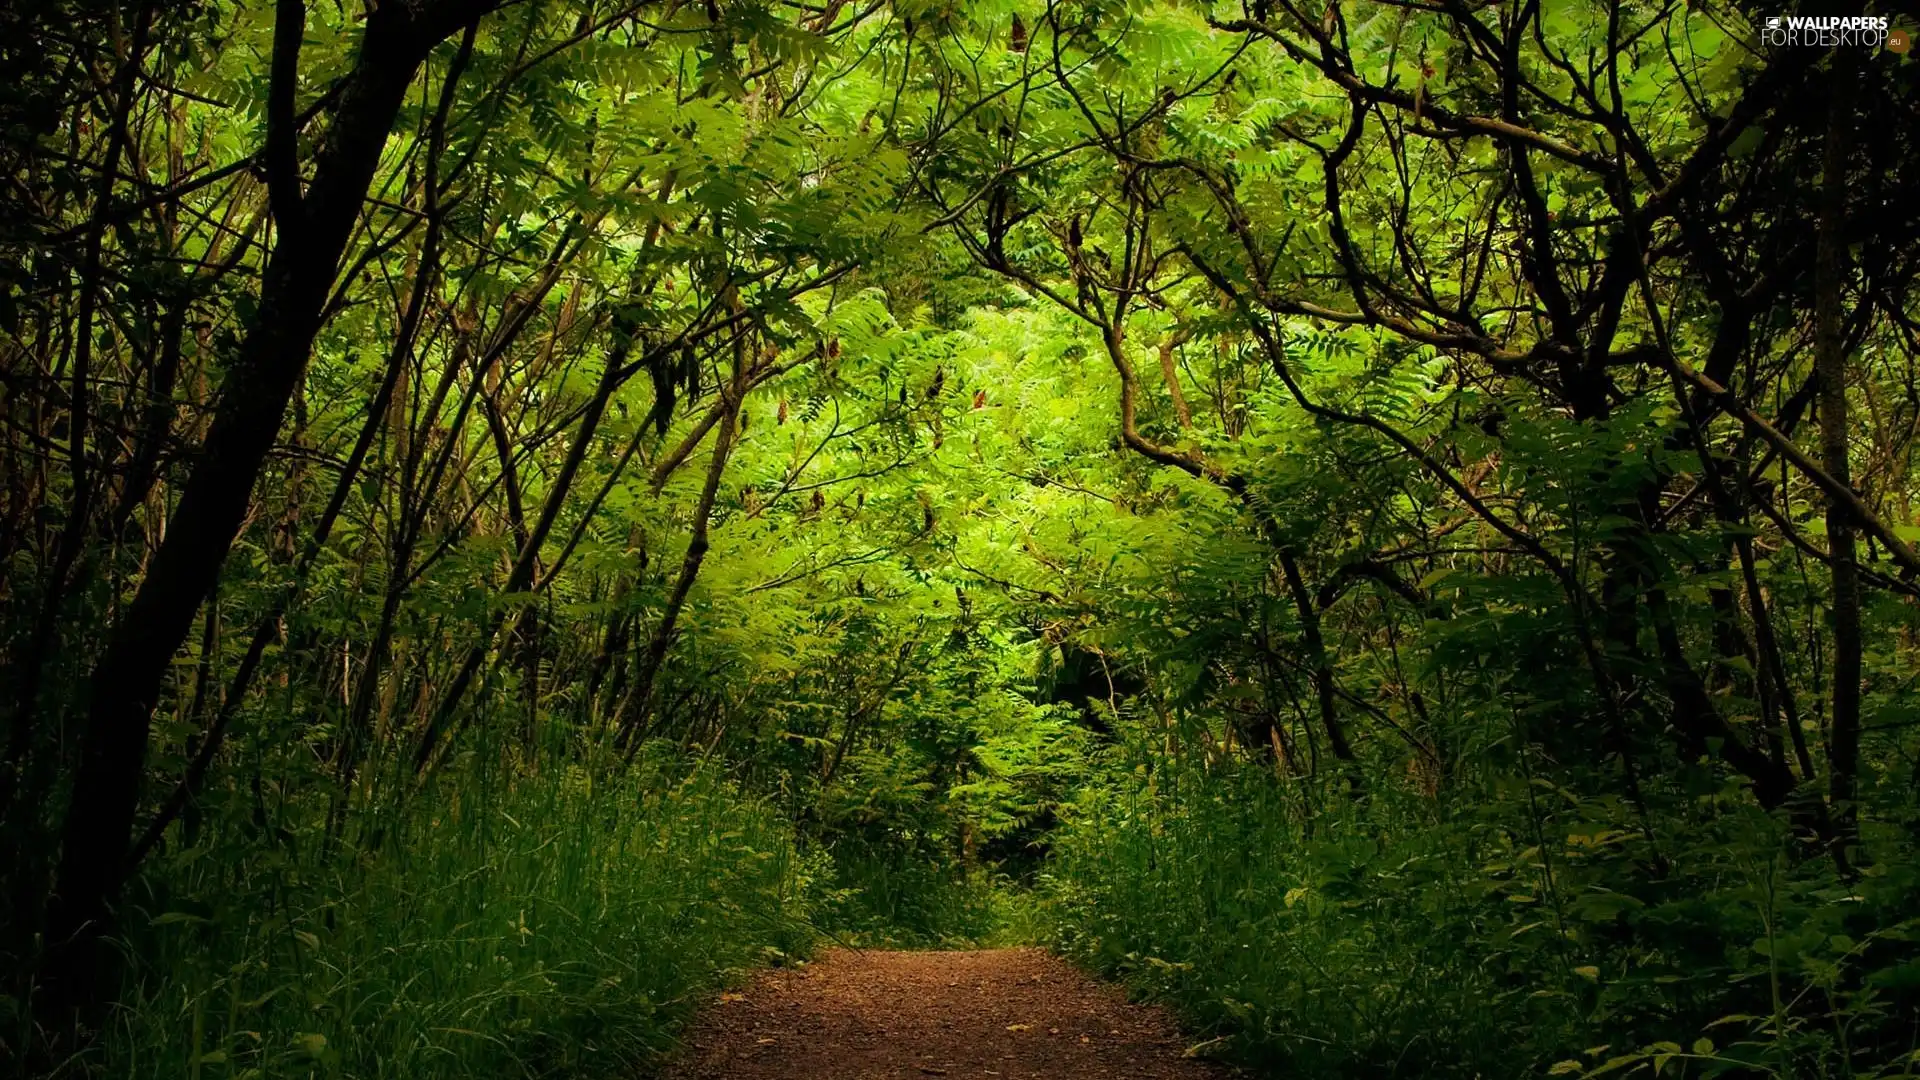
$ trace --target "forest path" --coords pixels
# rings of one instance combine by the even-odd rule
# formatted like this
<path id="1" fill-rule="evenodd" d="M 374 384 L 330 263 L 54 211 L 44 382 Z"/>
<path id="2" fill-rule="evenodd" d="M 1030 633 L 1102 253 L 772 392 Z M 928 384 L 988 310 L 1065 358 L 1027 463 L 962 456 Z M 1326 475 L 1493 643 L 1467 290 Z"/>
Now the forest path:
<path id="1" fill-rule="evenodd" d="M 1127 1002 L 1118 988 L 1103 985 L 1040 949 L 918 952 L 832 949 L 807 966 L 764 972 L 740 992 L 726 994 L 694 1023 L 683 1058 L 667 1070 L 668 1080 L 922 1080 L 930 1076 L 1032 1080 L 1218 1080 L 1229 1074 L 1214 1064 L 1183 1057 L 1186 1042 L 1163 1011 Z"/>

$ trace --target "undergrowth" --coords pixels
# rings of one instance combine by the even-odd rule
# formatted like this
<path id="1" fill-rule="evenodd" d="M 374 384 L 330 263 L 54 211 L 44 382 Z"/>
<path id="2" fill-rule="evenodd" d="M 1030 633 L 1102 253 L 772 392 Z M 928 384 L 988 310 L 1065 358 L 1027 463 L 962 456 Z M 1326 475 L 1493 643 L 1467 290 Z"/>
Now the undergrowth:
<path id="1" fill-rule="evenodd" d="M 122 946 L 138 967 L 101 1043 L 71 1071 L 157 1080 L 290 1077 L 534 1077 L 631 1075 L 669 1046 L 673 1024 L 725 973 L 803 951 L 813 937 L 806 920 L 809 883 L 784 820 L 711 773 L 657 763 L 593 791 L 585 773 L 570 768 L 509 780 L 472 771 L 443 775 L 384 836 L 355 844 L 326 837 L 322 805 L 261 807 L 270 854 L 246 860 L 213 857 L 246 836 L 208 837 L 160 861 L 136 888 Z"/>
<path id="2" fill-rule="evenodd" d="M 1867 837 L 1884 856 L 1850 882 L 1737 792 L 1712 791 L 1669 806 L 1648 829 L 1617 798 L 1586 799 L 1546 782 L 1457 791 L 1440 802 L 1383 789 L 1347 805 L 1325 806 L 1303 825 L 1296 791 L 1256 766 L 1211 771 L 1177 762 L 1089 792 L 1059 842 L 1048 882 L 1055 945 L 1090 967 L 1180 1008 L 1216 1049 L 1274 1075 L 1477 1076 L 1656 1074 L 1673 1076 L 1888 1077 L 1915 1075 L 1920 974 L 1913 943 L 1920 934 L 1920 880 L 1909 843 L 1882 825 Z"/>
<path id="3" fill-rule="evenodd" d="M 996 867 L 913 856 L 845 842 L 834 847 L 828 859 L 833 886 L 819 891 L 817 923 L 828 937 L 840 943 L 897 948 L 953 948 L 998 947 L 1032 943 L 1044 936 L 1030 892 L 1023 884 Z"/>

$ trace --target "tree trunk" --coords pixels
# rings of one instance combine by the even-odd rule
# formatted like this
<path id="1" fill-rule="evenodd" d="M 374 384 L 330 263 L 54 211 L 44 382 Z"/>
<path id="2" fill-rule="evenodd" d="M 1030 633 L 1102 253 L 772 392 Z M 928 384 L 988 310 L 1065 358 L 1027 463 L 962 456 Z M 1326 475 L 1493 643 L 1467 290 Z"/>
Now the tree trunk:
<path id="1" fill-rule="evenodd" d="M 1815 275 L 1816 336 L 1815 361 L 1818 385 L 1822 467 L 1843 488 L 1850 487 L 1848 412 L 1842 304 L 1843 225 L 1849 128 L 1852 123 L 1851 68 L 1836 51 L 1818 222 Z M 1829 499 L 1826 517 L 1831 560 L 1834 650 L 1831 723 L 1829 737 L 1829 789 L 1835 812 L 1836 842 L 1844 847 L 1854 832 L 1862 655 L 1861 614 L 1854 519 L 1847 505 L 1835 497 Z"/>
<path id="2" fill-rule="evenodd" d="M 62 855 L 48 914 L 45 1005 L 58 1017 L 92 1003 L 98 982 L 99 942 L 118 889 L 137 805 L 149 739 L 150 718 L 171 664 L 244 519 L 251 491 L 307 363 L 329 293 L 396 114 L 416 69 L 439 38 L 487 11 L 489 3 L 445 1 L 425 8 L 385 4 L 369 17 L 356 67 L 343 93 L 303 198 L 295 161 L 284 156 L 274 178 L 278 241 L 263 276 L 257 314 L 222 389 L 219 404 L 162 545 L 91 676 L 89 712 L 63 830 Z M 270 133 L 269 142 L 290 156 L 293 131 Z M 276 64 L 276 77 L 293 78 L 292 64 Z M 277 40 L 289 30 L 284 20 L 276 29 Z"/>
<path id="3" fill-rule="evenodd" d="M 737 372 L 732 386 L 723 389 L 724 398 L 708 472 L 694 514 L 692 534 L 667 605 L 641 657 L 634 687 L 624 702 L 617 720 L 616 742 L 631 759 L 643 739 L 656 681 L 677 630 L 677 622 L 710 547 L 709 527 L 717 495 L 734 444 L 735 425 L 745 381 Z"/>
<path id="4" fill-rule="evenodd" d="M 1355 796 L 1365 791 L 1356 757 L 1337 709 L 1335 684 L 1330 660 L 1324 643 L 1318 614 L 1295 559 L 1289 551 L 1281 550 L 1279 557 L 1286 582 L 1300 620 L 1322 726 L 1326 733 L 1333 754 L 1347 772 Z"/>

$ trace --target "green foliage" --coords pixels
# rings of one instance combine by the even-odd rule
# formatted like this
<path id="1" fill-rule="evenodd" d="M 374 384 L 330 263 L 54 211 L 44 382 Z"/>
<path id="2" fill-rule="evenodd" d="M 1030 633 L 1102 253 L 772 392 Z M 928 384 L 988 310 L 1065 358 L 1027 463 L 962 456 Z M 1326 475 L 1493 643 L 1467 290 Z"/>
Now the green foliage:
<path id="1" fill-rule="evenodd" d="M 0 18 L 0 649 L 3 1051 L 29 1072 L 152 1077 L 611 1075 L 646 1067 L 707 987 L 825 939 L 935 946 L 1039 937 L 1185 1012 L 1239 1060 L 1290 1074 L 1911 1076 L 1920 1025 L 1920 749 L 1918 261 L 1920 68 L 1902 55 L 1756 49 L 1750 12 L 1715 0 L 1452 3 L 1127 0 L 651 4 L 32 0 Z"/>
<path id="2" fill-rule="evenodd" d="M 670 1045 L 671 1026 L 723 974 L 801 954 L 813 938 L 807 921 L 815 885 L 796 854 L 787 825 L 767 806 L 712 775 L 661 761 L 592 791 L 587 774 L 573 769 L 520 779 L 461 769 L 440 776 L 419 809 L 371 846 L 327 836 L 324 802 L 275 806 L 268 855 L 238 858 L 259 840 L 237 828 L 158 863 L 129 898 L 123 947 L 139 959 L 134 984 L 86 1068 L 124 1077 L 313 1076 L 408 1077 L 605 1075 L 644 1068 Z"/>
<path id="3" fill-rule="evenodd" d="M 1231 1043 L 1233 1054 L 1281 1075 L 1586 1075 L 1647 1070 L 1692 1075 L 1908 1075 L 1917 878 L 1905 839 L 1882 837 L 1893 857 L 1847 884 L 1827 862 L 1799 857 L 1787 826 L 1717 793 L 1675 806 L 1651 841 L 1615 800 L 1582 798 L 1541 780 L 1534 791 L 1458 789 L 1437 802 L 1397 793 L 1303 817 L 1298 800 L 1262 769 L 1208 771 L 1177 761 L 1088 792 L 1059 841 L 1047 888 L 1059 947 L 1182 1011 Z"/>

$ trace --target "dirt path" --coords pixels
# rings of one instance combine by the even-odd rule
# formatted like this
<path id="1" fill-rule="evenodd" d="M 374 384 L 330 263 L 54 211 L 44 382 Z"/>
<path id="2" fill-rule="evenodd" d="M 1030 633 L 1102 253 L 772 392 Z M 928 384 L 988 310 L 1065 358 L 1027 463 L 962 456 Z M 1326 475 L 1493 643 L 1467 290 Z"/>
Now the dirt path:
<path id="1" fill-rule="evenodd" d="M 1181 1056 L 1187 1042 L 1159 1010 L 1127 1003 L 1119 990 L 1096 982 L 1040 949 L 1021 949 L 954 952 L 829 951 L 806 967 L 765 972 L 741 992 L 726 994 L 695 1023 L 684 1058 L 667 1070 L 668 1080 L 922 1080 L 929 1076 L 1063 1080 L 1219 1080 L 1228 1074 L 1214 1065 Z"/>

